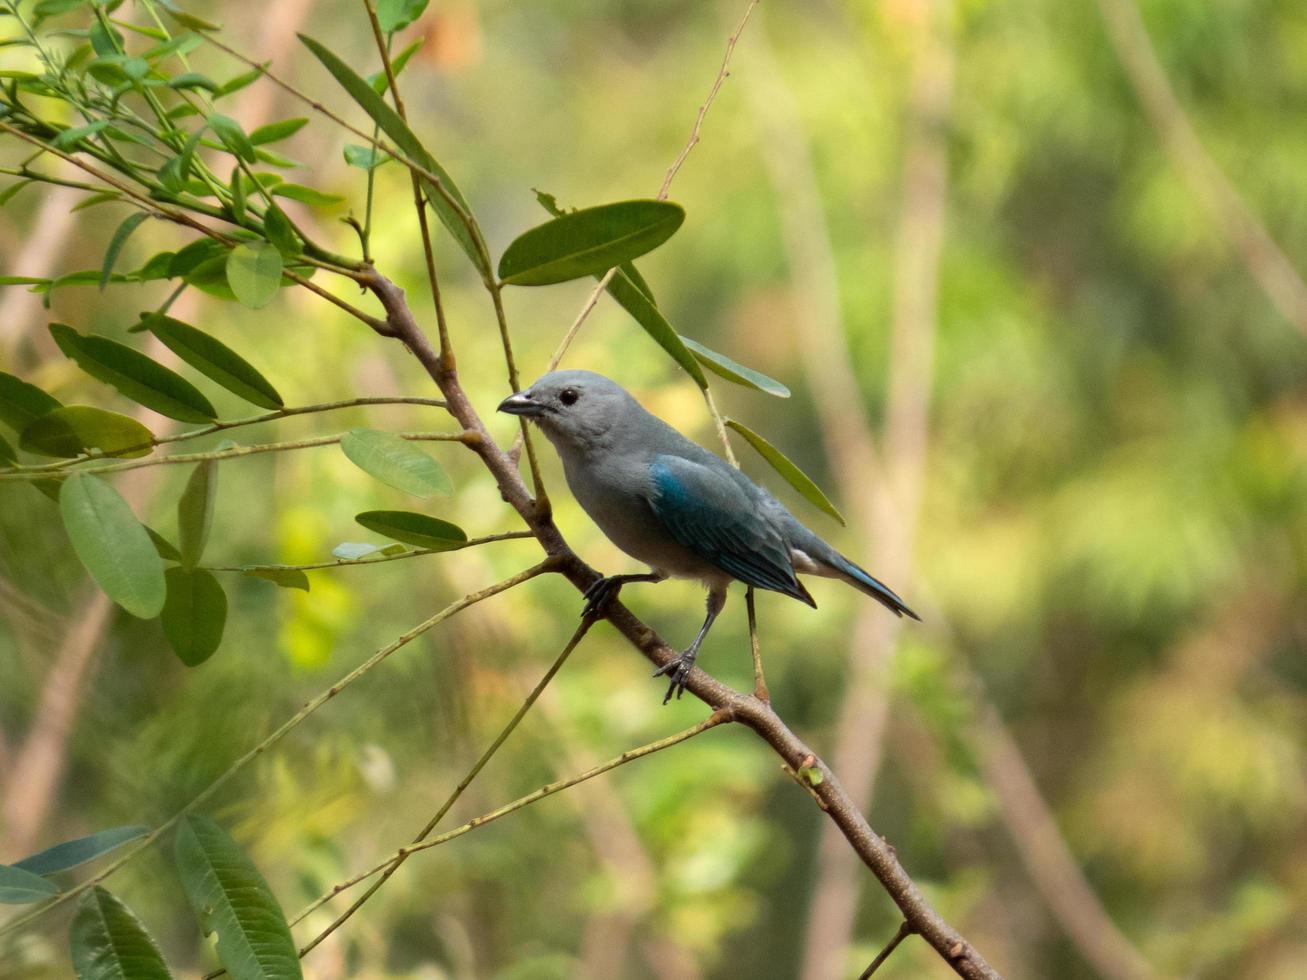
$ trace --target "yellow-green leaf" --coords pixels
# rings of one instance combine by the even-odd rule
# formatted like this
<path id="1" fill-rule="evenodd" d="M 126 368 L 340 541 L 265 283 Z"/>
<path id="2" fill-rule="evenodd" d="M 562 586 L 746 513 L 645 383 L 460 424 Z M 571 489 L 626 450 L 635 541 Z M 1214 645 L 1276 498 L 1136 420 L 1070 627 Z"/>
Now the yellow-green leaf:
<path id="1" fill-rule="evenodd" d="M 813 480 L 772 444 L 756 432 L 734 419 L 726 419 L 726 425 L 740 433 L 750 444 L 772 467 L 783 478 L 809 502 L 844 525 L 846 521 L 834 505 Z"/>

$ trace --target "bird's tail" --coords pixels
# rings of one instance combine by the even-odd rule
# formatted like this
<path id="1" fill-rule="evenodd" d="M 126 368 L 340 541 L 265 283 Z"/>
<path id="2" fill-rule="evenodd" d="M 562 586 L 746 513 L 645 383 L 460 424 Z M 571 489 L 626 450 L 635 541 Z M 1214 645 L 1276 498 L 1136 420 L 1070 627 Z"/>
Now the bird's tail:
<path id="1" fill-rule="evenodd" d="M 920 617 L 904 603 L 902 599 L 890 589 L 859 566 L 832 549 L 832 555 L 829 562 L 851 585 L 875 599 L 899 616 L 905 615 L 920 622 Z"/>

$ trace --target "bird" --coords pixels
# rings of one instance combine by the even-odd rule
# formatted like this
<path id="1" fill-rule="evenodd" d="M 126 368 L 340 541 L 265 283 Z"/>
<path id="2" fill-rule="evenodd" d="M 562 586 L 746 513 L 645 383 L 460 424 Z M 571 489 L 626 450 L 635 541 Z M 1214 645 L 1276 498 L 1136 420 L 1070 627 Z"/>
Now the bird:
<path id="1" fill-rule="evenodd" d="M 838 579 L 875 599 L 896 615 L 921 620 L 898 595 L 797 520 L 779 500 L 726 460 L 696 444 L 646 409 L 617 382 L 585 369 L 552 371 L 499 403 L 497 411 L 528 419 L 540 429 L 561 458 L 568 487 L 587 515 L 620 550 L 650 568 L 649 573 L 612 575 L 599 579 L 586 592 L 583 616 L 598 616 L 625 584 L 663 581 L 671 577 L 700 580 L 708 589 L 705 621 L 687 649 L 653 674 L 670 678 L 664 704 L 683 693 L 705 637 L 723 608 L 731 581 L 786 595 L 816 608 L 816 603 L 799 578 L 800 573 Z"/>

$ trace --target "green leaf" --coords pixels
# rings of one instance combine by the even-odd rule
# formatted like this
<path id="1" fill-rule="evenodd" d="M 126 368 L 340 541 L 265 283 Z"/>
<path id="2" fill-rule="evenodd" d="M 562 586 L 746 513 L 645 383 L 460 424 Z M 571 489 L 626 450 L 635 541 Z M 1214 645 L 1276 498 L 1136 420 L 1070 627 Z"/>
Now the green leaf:
<path id="1" fill-rule="evenodd" d="M 656 301 L 651 289 L 643 277 L 638 271 L 632 262 L 627 261 L 618 266 L 619 274 L 623 275 L 648 299 L 650 303 L 656 306 Z M 543 208 L 555 217 L 562 217 L 566 212 L 558 204 L 554 195 L 543 192 L 537 189 L 533 189 L 537 200 Z M 600 274 L 595 278 L 603 278 Z"/>
<path id="2" fill-rule="evenodd" d="M 707 380 L 699 363 L 663 315 L 642 290 L 619 270 L 609 282 L 608 291 L 621 306 L 628 311 L 640 325 L 692 378 L 702 388 L 708 388 Z"/>
<path id="3" fill-rule="evenodd" d="M 310 592 L 310 582 L 304 571 L 299 569 L 272 567 L 249 567 L 243 570 L 244 575 L 271 581 L 280 587 L 298 589 L 306 592 Z"/>
<path id="4" fill-rule="evenodd" d="M 546 285 L 599 274 L 648 252 L 665 242 L 683 223 L 686 214 L 679 205 L 657 200 L 635 200 L 604 205 L 564 214 L 526 232 L 512 242 L 500 258 L 498 276 L 507 284 L 530 286 Z"/>
<path id="5" fill-rule="evenodd" d="M 71 924 L 70 937 L 71 957 L 78 980 L 171 980 L 171 975 L 159 949 L 141 922 L 128 907 L 104 888 L 96 885 L 83 898 Z"/>
<path id="6" fill-rule="evenodd" d="M 401 542 L 438 551 L 458 549 L 468 540 L 465 532 L 455 525 L 423 514 L 406 511 L 368 511 L 356 515 L 355 520 L 363 527 Z"/>
<path id="7" fill-rule="evenodd" d="M 183 663 L 191 667 L 198 666 L 211 657 L 221 643 L 227 614 L 227 598 L 220 584 L 211 572 L 204 569 L 189 569 L 173 566 L 165 572 L 167 594 L 161 617 L 161 625 L 170 646 Z"/>
<path id="8" fill-rule="evenodd" d="M 345 199 L 340 195 L 330 194 L 322 192 L 312 188 L 284 181 L 273 188 L 271 192 L 274 196 L 281 196 L 310 205 L 323 206 L 339 203 Z"/>
<path id="9" fill-rule="evenodd" d="M 376 7 L 377 18 L 383 32 L 390 33 L 400 30 L 408 26 L 421 16 L 428 4 L 428 0 L 377 0 Z"/>
<path id="10" fill-rule="evenodd" d="M 409 44 L 392 58 L 391 69 L 394 76 L 398 78 L 414 54 L 422 48 L 425 38 L 418 38 Z M 384 70 L 371 74 L 366 80 L 379 95 L 385 95 L 389 88 L 389 78 Z"/>
<path id="11" fill-rule="evenodd" d="M 235 155 L 249 163 L 255 162 L 256 156 L 254 146 L 250 139 L 236 120 L 223 114 L 213 113 L 207 119 L 207 123 L 219 137 L 224 145 Z"/>
<path id="12" fill-rule="evenodd" d="M 187 816 L 178 827 L 175 855 L 183 886 L 205 934 L 218 933 L 217 954 L 233 980 L 295 980 L 302 977 L 297 950 L 282 911 L 263 876 L 236 843 L 213 820 L 192 814 Z"/>
<path id="13" fill-rule="evenodd" d="M 189 89 L 203 89 L 211 93 L 216 93 L 220 87 L 216 82 L 203 74 L 192 72 L 186 72 L 168 80 L 168 87 L 178 90 Z"/>
<path id="14" fill-rule="evenodd" d="M 217 256 L 227 254 L 227 248 L 223 243 L 204 237 L 193 241 L 176 252 L 169 263 L 167 270 L 168 278 L 183 277 L 206 261 Z"/>
<path id="15" fill-rule="evenodd" d="M 92 577 L 108 596 L 131 614 L 143 619 L 153 618 L 161 612 L 165 601 L 164 565 L 147 533 L 122 497 L 105 481 L 86 473 L 74 473 L 65 480 L 60 490 L 59 503 L 64 525 L 77 555 Z"/>
<path id="16" fill-rule="evenodd" d="M 226 279 L 233 293 L 242 304 L 253 309 L 259 309 L 271 302 L 280 287 L 283 264 L 281 253 L 274 245 L 260 242 L 240 245 L 233 249 L 226 261 Z"/>
<path id="17" fill-rule="evenodd" d="M 281 254 L 283 259 L 293 257 L 299 254 L 301 247 L 300 241 L 289 219 L 277 205 L 271 204 L 266 208 L 264 216 L 264 231 L 268 238 Z"/>
<path id="18" fill-rule="evenodd" d="M 760 391 L 781 398 L 790 398 L 791 392 L 785 385 L 724 355 L 710 349 L 683 335 L 679 338 L 701 363 L 720 376 L 734 383 Z"/>
<path id="19" fill-rule="evenodd" d="M 150 831 L 146 826 L 128 826 L 105 830 L 88 836 L 58 844 L 17 862 L 13 866 L 38 875 L 49 875 L 72 869 L 96 859 L 130 841 L 140 838 Z"/>
<path id="20" fill-rule="evenodd" d="M 349 144 L 344 147 L 343 154 L 345 162 L 350 166 L 365 170 L 373 169 L 387 162 L 392 159 L 388 155 L 370 147 Z"/>
<path id="21" fill-rule="evenodd" d="M 407 440 L 393 434 L 365 428 L 356 428 L 345 434 L 340 444 L 342 451 L 355 465 L 387 485 L 422 498 L 428 498 L 437 494 L 448 495 L 453 489 L 448 477 L 438 462 Z"/>
<path id="22" fill-rule="evenodd" d="M 49 898 L 59 893 L 58 887 L 45 879 L 25 870 L 0 864 L 0 904 L 29 904 Z"/>
<path id="23" fill-rule="evenodd" d="M 206 460 L 199 463 L 193 471 L 179 500 L 178 507 L 179 548 L 181 564 L 187 569 L 192 569 L 199 563 L 211 527 L 217 487 L 218 465 L 216 460 Z"/>
<path id="24" fill-rule="evenodd" d="M 246 199 L 244 177 L 241 167 L 238 163 L 233 169 L 229 185 L 232 199 L 230 206 L 232 214 L 237 223 L 244 223 L 246 215 Z"/>
<path id="25" fill-rule="evenodd" d="M 16 451 L 10 443 L 2 436 L 0 436 L 0 463 L 13 463 L 17 461 Z"/>
<path id="26" fill-rule="evenodd" d="M 115 202 L 121 202 L 123 197 L 119 192 L 112 191 L 93 194 L 79 202 L 71 209 L 70 213 L 86 210 L 104 203 Z M 3 204 L 3 195 L 0 193 L 0 204 Z"/>
<path id="27" fill-rule="evenodd" d="M 144 212 L 139 212 L 128 216 L 118 227 L 111 239 L 104 258 L 99 286 L 102 292 L 108 283 L 115 264 L 130 235 L 150 216 Z"/>
<path id="28" fill-rule="evenodd" d="M 127 397 L 165 416 L 187 422 L 206 422 L 215 419 L 218 413 L 211 402 L 190 382 L 136 350 L 107 338 L 83 335 L 67 325 L 51 322 L 49 329 L 60 349 L 91 376 L 114 387 Z"/>
<path id="29" fill-rule="evenodd" d="M 166 561 L 181 562 L 181 553 L 173 544 L 152 528 L 146 525 L 146 532 L 160 557 Z"/>
<path id="30" fill-rule="evenodd" d="M 276 410 L 285 406 L 282 397 L 267 379 L 243 358 L 218 340 L 194 327 L 168 316 L 148 312 L 142 316 L 142 323 L 167 347 L 186 363 L 227 390 L 255 405 L 270 410 Z M 4 387 L 0 383 L 0 395 Z"/>
<path id="31" fill-rule="evenodd" d="M 268 63 L 266 63 L 231 79 L 221 86 L 214 98 L 218 98 L 233 94 L 251 85 L 265 74 Z"/>
<path id="32" fill-rule="evenodd" d="M 134 419 L 120 414 L 88 406 L 68 406 L 56 409 L 31 422 L 20 434 L 19 448 L 41 455 L 63 458 L 73 458 L 94 449 L 108 456 L 138 457 L 150 454 L 155 439 L 150 430 Z"/>
<path id="33" fill-rule="evenodd" d="M 772 444 L 756 432 L 734 419 L 726 419 L 726 425 L 740 433 L 771 466 L 780 475 L 809 502 L 835 519 L 842 525 L 846 523 L 839 511 L 817 485 L 807 475 Z"/>
<path id="34" fill-rule="evenodd" d="M 50 143 L 57 149 L 67 151 L 72 149 L 82 140 L 99 132 L 112 125 L 112 120 L 100 119 L 88 124 L 63 130 Z"/>
<path id="35" fill-rule="evenodd" d="M 308 118 L 298 117 L 275 122 L 256 128 L 249 136 L 250 142 L 256 146 L 281 140 L 289 137 L 297 132 L 308 123 Z"/>
<path id="36" fill-rule="evenodd" d="M 469 218 L 472 210 L 451 177 L 423 146 L 411 129 L 372 87 L 340 58 L 320 43 L 301 33 L 300 39 L 382 130 L 408 159 L 439 179 L 442 186 Z M 442 222 L 483 276 L 489 276 L 490 271 L 483 258 L 476 240 L 449 202 L 424 178 L 424 194 Z"/>
<path id="37" fill-rule="evenodd" d="M 201 127 L 191 134 L 184 145 L 181 153 L 177 158 L 177 175 L 184 184 L 188 179 L 193 168 L 194 156 L 206 127 Z"/>
<path id="38" fill-rule="evenodd" d="M 19 433 L 37 419 L 62 406 L 59 401 L 39 388 L 11 374 L 0 372 L 0 420 Z"/>

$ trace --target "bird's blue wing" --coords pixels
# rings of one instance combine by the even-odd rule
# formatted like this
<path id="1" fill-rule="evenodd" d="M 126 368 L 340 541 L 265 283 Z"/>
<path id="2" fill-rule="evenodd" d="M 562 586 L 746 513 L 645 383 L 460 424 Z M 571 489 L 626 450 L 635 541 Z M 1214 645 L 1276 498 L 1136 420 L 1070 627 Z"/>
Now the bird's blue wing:
<path id="1" fill-rule="evenodd" d="M 758 511 L 757 505 L 729 474 L 720 473 L 706 465 L 677 456 L 658 455 L 649 467 L 653 490 L 650 503 L 656 516 L 678 543 L 746 584 L 786 594 L 809 604 L 816 605 L 796 577 L 789 549 L 779 531 Z"/>

